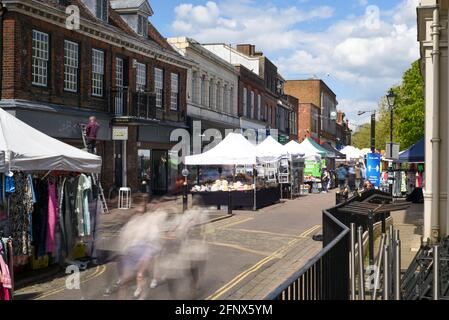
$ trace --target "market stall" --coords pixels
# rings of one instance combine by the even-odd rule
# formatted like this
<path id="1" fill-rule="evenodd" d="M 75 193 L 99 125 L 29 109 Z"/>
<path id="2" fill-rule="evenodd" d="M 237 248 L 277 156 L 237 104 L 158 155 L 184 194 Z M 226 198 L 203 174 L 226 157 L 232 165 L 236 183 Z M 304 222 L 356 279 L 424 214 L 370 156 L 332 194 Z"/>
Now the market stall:
<path id="1" fill-rule="evenodd" d="M 201 185 L 194 185 L 191 189 L 192 196 L 194 201 L 207 205 L 216 205 L 217 207 L 229 204 L 229 199 L 232 199 L 232 208 L 251 208 L 255 210 L 262 207 L 276 202 L 280 200 L 279 187 L 276 183 L 272 184 L 257 180 L 257 152 L 256 147 L 249 142 L 243 135 L 235 133 L 230 133 L 217 145 L 213 148 L 199 155 L 187 156 L 185 160 L 186 165 L 207 166 L 234 166 L 235 169 L 232 182 L 224 179 L 219 179 L 211 184 Z M 243 167 L 243 171 L 238 175 L 235 174 L 239 167 Z M 252 183 L 250 183 L 250 176 L 252 176 Z M 272 197 L 266 197 L 269 193 Z M 248 165 L 250 170 L 252 172 L 248 172 Z"/>
<path id="2" fill-rule="evenodd" d="M 0 235 L 8 240 L 11 245 L 14 269 L 8 271 L 12 276 L 14 271 L 28 268 L 37 269 L 55 263 L 74 258 L 73 254 L 76 250 L 77 244 L 86 242 L 95 229 L 95 218 L 98 211 L 98 201 L 92 191 L 95 189 L 87 175 L 82 173 L 98 173 L 101 169 L 101 158 L 68 145 L 50 137 L 24 123 L 0 108 L 0 165 L 2 188 L 0 195 Z"/>
<path id="3" fill-rule="evenodd" d="M 424 177 L 425 147 L 424 138 L 423 138 L 409 148 L 400 152 L 398 159 L 393 162 L 394 174 L 393 192 L 394 196 L 398 197 L 406 195 L 409 195 L 417 189 L 422 189 Z"/>

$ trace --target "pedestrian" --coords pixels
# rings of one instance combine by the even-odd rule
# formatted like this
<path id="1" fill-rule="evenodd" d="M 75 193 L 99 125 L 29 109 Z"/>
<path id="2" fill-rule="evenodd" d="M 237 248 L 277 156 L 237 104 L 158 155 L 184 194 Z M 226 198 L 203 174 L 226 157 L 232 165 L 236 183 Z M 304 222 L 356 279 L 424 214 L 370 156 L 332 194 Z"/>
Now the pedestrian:
<path id="1" fill-rule="evenodd" d="M 348 183 L 349 191 L 351 191 L 351 192 L 355 190 L 355 170 L 353 165 L 350 165 L 348 171 Z"/>
<path id="2" fill-rule="evenodd" d="M 323 193 L 327 193 L 328 191 L 328 186 L 330 179 L 330 175 L 328 171 L 324 167 L 322 174 L 322 185 Z"/>
<path id="3" fill-rule="evenodd" d="M 91 116 L 85 129 L 86 141 L 88 152 L 95 154 L 96 152 L 96 144 L 97 136 L 100 126 L 97 121 L 95 116 Z"/>
<path id="4" fill-rule="evenodd" d="M 361 181 L 362 177 L 361 168 L 359 163 L 357 163 L 354 169 L 355 173 L 355 188 L 358 189 L 361 187 Z"/>
<path id="5" fill-rule="evenodd" d="M 363 188 L 364 183 L 366 179 L 366 168 L 364 164 L 365 163 L 360 163 L 360 167 L 361 179 L 360 186 Z"/>
<path id="6" fill-rule="evenodd" d="M 336 172 L 338 183 L 338 185 L 340 189 L 340 191 L 343 191 L 345 188 L 346 181 L 347 175 L 347 171 L 344 165 L 342 164 L 341 163 L 337 169 L 336 168 Z"/>

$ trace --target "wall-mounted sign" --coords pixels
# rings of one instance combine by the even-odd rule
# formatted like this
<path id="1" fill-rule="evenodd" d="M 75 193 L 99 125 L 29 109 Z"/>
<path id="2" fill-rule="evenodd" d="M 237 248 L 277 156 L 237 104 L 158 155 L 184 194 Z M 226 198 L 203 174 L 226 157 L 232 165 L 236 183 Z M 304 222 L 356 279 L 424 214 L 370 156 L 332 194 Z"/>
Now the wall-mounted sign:
<path id="1" fill-rule="evenodd" d="M 119 140 L 124 141 L 128 140 L 128 127 L 113 127 L 112 130 L 112 139 L 115 140 Z"/>

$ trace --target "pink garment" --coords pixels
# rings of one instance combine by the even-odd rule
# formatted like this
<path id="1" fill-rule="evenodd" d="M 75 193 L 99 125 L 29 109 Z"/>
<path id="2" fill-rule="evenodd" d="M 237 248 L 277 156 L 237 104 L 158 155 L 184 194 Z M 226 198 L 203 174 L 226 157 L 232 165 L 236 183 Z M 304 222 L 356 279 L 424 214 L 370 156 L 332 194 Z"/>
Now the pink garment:
<path id="1" fill-rule="evenodd" d="M 4 287 L 0 284 L 0 300 L 3 301 L 7 301 L 11 300 L 9 291 L 8 289 Z"/>
<path id="2" fill-rule="evenodd" d="M 0 256 L 0 284 L 6 289 L 10 289 L 12 288 L 12 284 L 10 274 L 9 269 L 2 256 L 1 254 Z"/>
<path id="3" fill-rule="evenodd" d="M 56 248 L 56 244 L 55 237 L 57 218 L 58 212 L 56 192 L 56 184 L 49 180 L 48 183 L 48 219 L 47 224 L 46 247 L 46 251 L 50 253 L 54 253 Z"/>

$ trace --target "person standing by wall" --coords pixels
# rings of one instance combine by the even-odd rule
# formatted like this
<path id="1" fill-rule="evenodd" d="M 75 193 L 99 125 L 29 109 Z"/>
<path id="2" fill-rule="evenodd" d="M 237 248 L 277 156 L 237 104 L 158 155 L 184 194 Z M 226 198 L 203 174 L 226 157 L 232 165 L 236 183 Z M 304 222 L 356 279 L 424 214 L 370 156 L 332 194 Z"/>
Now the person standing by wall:
<path id="1" fill-rule="evenodd" d="M 87 125 L 85 129 L 86 141 L 88 152 L 95 154 L 96 152 L 96 144 L 97 136 L 100 126 L 96 120 L 96 116 L 91 116 Z"/>
<path id="2" fill-rule="evenodd" d="M 362 180 L 361 172 L 361 168 L 359 162 L 355 167 L 354 169 L 355 173 L 355 188 L 357 189 L 361 188 L 361 178 Z"/>
<path id="3" fill-rule="evenodd" d="M 347 171 L 343 164 L 340 164 L 338 168 L 336 170 L 337 178 L 340 191 L 343 191 L 345 187 L 347 174 Z"/>

